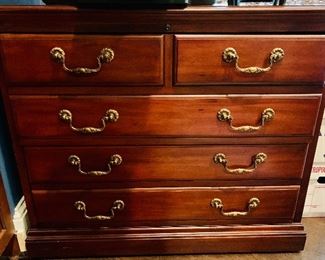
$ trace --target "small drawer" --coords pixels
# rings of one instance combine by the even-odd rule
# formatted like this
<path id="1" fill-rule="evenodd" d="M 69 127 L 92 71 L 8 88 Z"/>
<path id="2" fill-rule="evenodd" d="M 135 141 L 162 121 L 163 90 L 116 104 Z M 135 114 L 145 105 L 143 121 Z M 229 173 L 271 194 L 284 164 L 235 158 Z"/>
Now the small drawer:
<path id="1" fill-rule="evenodd" d="M 216 224 L 249 223 L 263 224 L 291 222 L 295 211 L 299 186 L 287 186 L 281 187 L 277 186 L 267 187 L 240 187 L 218 188 L 209 187 L 191 188 L 145 188 L 110 190 L 71 190 L 67 191 L 49 190 L 36 190 L 32 191 L 36 216 L 39 226 L 58 227 L 67 226 L 72 227 L 97 226 L 132 226 L 145 225 L 154 226 L 188 224 Z"/>
<path id="2" fill-rule="evenodd" d="M 28 147 L 24 149 L 29 172 L 29 179 L 32 184 L 42 184 L 53 185 L 91 183 L 114 187 L 118 181 L 123 185 L 132 186 L 136 182 L 149 181 L 156 182 L 157 186 L 164 185 L 169 181 L 202 181 L 207 180 L 211 181 L 234 180 L 268 180 L 272 179 L 283 180 L 301 179 L 307 146 L 305 144 L 297 145 L 230 145 L 174 147 L 167 146 L 151 147 L 153 146 L 111 147 Z"/>
<path id="3" fill-rule="evenodd" d="M 269 95 L 243 96 L 215 96 L 167 96 L 135 97 L 121 96 L 117 97 L 93 96 L 77 97 L 65 96 L 61 97 L 55 96 L 11 96 L 11 103 L 18 133 L 22 137 L 76 137 L 80 140 L 88 136 L 159 136 L 182 137 L 263 136 L 288 136 L 313 135 L 315 122 L 317 117 L 321 99 L 321 95 L 291 95 L 275 96 Z"/>
<path id="4" fill-rule="evenodd" d="M 175 58 L 176 62 L 175 77 L 175 83 L 178 85 L 213 84 L 228 83 L 230 84 L 264 82 L 268 84 L 279 84 L 282 82 L 323 82 L 325 78 L 325 36 L 275 36 L 277 35 L 267 36 L 263 35 L 259 36 L 223 36 L 207 35 L 203 36 L 197 35 L 177 35 L 175 40 L 176 44 Z M 269 61 L 272 60 L 272 66 Z"/>
<path id="5" fill-rule="evenodd" d="M 81 85 L 89 84 L 94 85 L 122 85 L 163 85 L 163 36 L 87 36 L 65 35 L 1 35 L 2 58 L 3 66 L 6 80 L 11 83 L 33 83 L 33 86 L 48 84 Z"/>

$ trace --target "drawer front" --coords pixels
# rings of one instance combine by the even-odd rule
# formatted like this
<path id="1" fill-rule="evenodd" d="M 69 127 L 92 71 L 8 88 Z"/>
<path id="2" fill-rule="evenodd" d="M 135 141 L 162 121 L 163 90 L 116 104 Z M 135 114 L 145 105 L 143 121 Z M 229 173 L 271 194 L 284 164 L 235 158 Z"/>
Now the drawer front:
<path id="1" fill-rule="evenodd" d="M 126 185 L 131 185 L 135 181 L 157 181 L 160 186 L 161 181 L 165 182 L 169 180 L 173 181 L 184 180 L 190 181 L 201 180 L 215 180 L 296 179 L 301 178 L 306 153 L 307 145 L 231 145 L 223 146 L 214 146 L 168 147 L 165 146 L 153 147 L 144 146 L 132 147 L 52 147 L 42 148 L 28 147 L 24 149 L 31 183 L 36 184 L 46 184 L 51 185 L 72 183 L 101 183 L 105 182 L 113 187 L 115 182 L 122 182 Z M 219 162 L 220 158 L 224 158 L 228 162 Z"/>
<path id="2" fill-rule="evenodd" d="M 144 97 L 87 97 L 23 96 L 12 96 L 11 100 L 17 131 L 21 137 L 46 137 L 87 136 L 186 136 L 190 137 L 215 136 L 278 136 L 301 135 L 312 135 L 319 108 L 321 95 L 278 96 L 262 95 L 255 96 L 204 96 L 200 97 L 186 96 L 176 96 L 164 97 L 160 96 Z M 275 114 L 267 120 L 263 120 L 269 115 L 264 112 L 271 108 Z M 247 125 L 257 127 L 256 131 Z M 107 115 L 105 120 L 105 111 L 110 111 Z M 228 111 L 228 120 L 226 115 L 223 111 Z"/>
<path id="3" fill-rule="evenodd" d="M 44 85 L 44 83 L 53 84 L 59 83 L 70 84 L 124 84 L 144 84 L 163 85 L 163 36 L 74 36 L 53 35 L 49 36 L 41 35 L 25 35 L 17 36 L 6 35 L 1 37 L 3 64 L 7 81 L 14 83 L 31 83 Z M 105 49 L 105 58 L 100 58 L 101 67 L 98 72 L 85 73 L 85 71 L 79 70 L 74 72 L 64 71 L 62 60 L 62 52 L 52 51 L 53 55 L 49 52 L 56 47 L 62 49 L 65 54 L 65 64 L 68 69 L 82 68 L 97 69 L 99 65 L 97 57 L 101 55 L 103 49 Z M 54 54 L 58 59 L 53 58 Z"/>
<path id="4" fill-rule="evenodd" d="M 176 84 L 200 84 L 229 83 L 234 84 L 248 82 L 266 82 L 272 84 L 282 82 L 323 82 L 325 78 L 325 36 L 319 36 L 227 36 L 190 36 L 178 35 L 176 38 Z M 270 54 L 274 48 L 281 48 L 284 52 L 283 58 L 277 62 L 273 63 L 271 69 L 265 72 L 260 72 L 252 67 L 268 68 L 270 64 Z M 236 58 L 229 63 L 224 61 L 223 56 L 225 50 L 225 60 L 231 61 L 230 56 L 236 57 L 236 53 L 226 48 L 233 48 L 237 54 L 238 67 L 245 70 L 236 69 Z"/>
<path id="5" fill-rule="evenodd" d="M 101 226 L 125 226 L 148 225 L 158 226 L 171 224 L 222 223 L 263 223 L 288 222 L 292 221 L 299 189 L 298 185 L 284 187 L 263 187 L 197 188 L 166 188 L 107 190 L 84 190 L 64 191 L 34 190 L 33 195 L 36 217 L 40 226 L 90 226 L 94 225 Z M 246 215 L 226 216 L 236 214 L 233 211 L 248 212 L 248 205 L 253 203 L 256 207 Z M 90 217 L 101 215 L 109 217 L 113 215 L 114 210 L 114 218 L 105 220 L 87 219 L 84 214 Z M 220 208 L 219 201 L 223 202 L 223 208 Z"/>

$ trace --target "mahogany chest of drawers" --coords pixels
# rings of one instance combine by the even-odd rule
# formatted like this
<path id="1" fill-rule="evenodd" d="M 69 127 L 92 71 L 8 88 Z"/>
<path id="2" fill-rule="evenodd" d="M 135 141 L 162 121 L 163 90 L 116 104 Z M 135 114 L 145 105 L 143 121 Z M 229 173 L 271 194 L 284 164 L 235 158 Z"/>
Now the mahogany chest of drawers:
<path id="1" fill-rule="evenodd" d="M 90 10 L 71 7 L 7 7 L 0 9 L 1 87 L 30 219 L 30 228 L 26 242 L 29 255 L 33 257 L 61 257 L 197 253 L 298 251 L 303 249 L 306 237 L 301 221 L 303 207 L 324 106 L 325 38 L 325 8 L 217 8 L 203 7 L 163 10 Z"/>

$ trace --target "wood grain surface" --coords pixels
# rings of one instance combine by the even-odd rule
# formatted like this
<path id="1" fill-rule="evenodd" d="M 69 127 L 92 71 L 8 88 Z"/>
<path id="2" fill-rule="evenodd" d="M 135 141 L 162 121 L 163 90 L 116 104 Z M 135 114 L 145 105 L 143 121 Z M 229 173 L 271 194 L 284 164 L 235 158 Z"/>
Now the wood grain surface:
<path id="1" fill-rule="evenodd" d="M 279 84 L 281 82 L 288 82 L 292 81 L 297 82 L 323 82 L 325 78 L 325 37 L 321 36 L 285 36 L 281 35 L 263 36 L 250 35 L 238 36 L 194 35 L 176 35 L 176 54 L 175 61 L 177 65 L 175 78 L 176 84 L 197 84 L 202 85 L 229 82 L 233 83 L 254 82 Z M 270 54 L 273 49 L 280 48 L 284 50 L 284 56 L 282 60 L 274 64 L 270 71 L 257 74 L 249 74 L 237 71 L 235 67 L 235 62 L 227 63 L 223 60 L 222 55 L 225 49 L 231 47 L 237 51 L 239 67 L 243 68 L 255 66 L 262 68 L 268 67 L 270 63 Z"/>
<path id="2" fill-rule="evenodd" d="M 114 123 L 108 123 L 104 131 L 92 136 L 140 136 L 207 137 L 212 136 L 217 137 L 246 136 L 292 136 L 313 135 L 315 121 L 317 117 L 320 101 L 320 95 L 275 96 L 269 95 L 260 95 L 256 96 L 179 96 L 123 97 L 109 97 L 89 96 L 85 97 L 71 96 L 56 97 L 52 96 L 11 96 L 11 102 L 17 131 L 20 137 L 67 137 L 82 138 L 87 135 L 72 131 L 68 123 L 59 119 L 59 111 L 66 108 L 73 114 L 73 125 L 78 128 L 89 126 L 101 128 L 101 119 L 109 109 L 115 109 L 119 114 L 119 119 Z M 234 126 L 249 125 L 260 125 L 261 113 L 267 108 L 272 108 L 276 112 L 274 120 L 265 123 L 264 127 L 257 131 L 249 133 L 236 132 L 229 128 L 229 122 L 222 122 L 217 119 L 217 112 L 224 108 L 230 109 Z"/>
<path id="3" fill-rule="evenodd" d="M 2 59 L 6 80 L 11 83 L 28 83 L 45 85 L 59 83 L 67 85 L 76 84 L 83 85 L 88 84 L 91 88 L 95 84 L 104 85 L 112 84 L 147 85 L 162 85 L 163 81 L 163 71 L 164 67 L 163 62 L 163 36 L 159 35 L 143 36 L 103 36 L 49 35 L 1 35 L 0 39 L 3 59 Z M 61 63 L 57 63 L 50 54 L 51 49 L 57 47 L 63 49 L 65 53 L 65 63 L 68 68 L 76 68 L 80 67 L 91 68 L 96 68 L 98 64 L 97 58 L 100 54 L 102 49 L 109 48 L 114 51 L 114 58 L 111 62 L 103 63 L 101 70 L 96 73 L 86 75 L 76 74 L 64 71 Z"/>
<path id="4" fill-rule="evenodd" d="M 120 226 L 126 227 L 143 225 L 158 226 L 184 224 L 205 224 L 256 223 L 268 224 L 280 222 L 287 223 L 292 221 L 298 194 L 299 186 L 263 186 L 261 187 L 232 187 L 170 188 L 143 188 L 108 190 L 33 190 L 34 205 L 39 226 L 50 228 L 57 227 Z M 261 201 L 259 206 L 246 216 L 230 217 L 222 216 L 219 209 L 213 208 L 210 204 L 213 198 L 218 198 L 222 200 L 224 207 L 224 211 L 247 211 L 247 204 L 251 198 L 257 198 Z M 110 215 L 110 210 L 115 200 L 122 200 L 125 205 L 124 209 L 116 212 L 114 219 L 103 221 L 85 219 L 82 212 L 75 209 L 74 202 L 83 201 L 86 205 L 88 216 L 105 215 Z M 53 210 L 57 213 L 52 214 Z"/>
<path id="5" fill-rule="evenodd" d="M 300 222 L 324 107 L 324 25 L 325 9 L 321 7 L 253 7 L 246 8 L 196 7 L 161 10 L 126 10 L 90 9 L 67 6 L 0 7 L 0 86 L 27 206 L 31 227 L 28 233 L 27 246 L 29 256 L 35 258 L 167 254 L 238 252 L 290 252 L 303 250 L 306 234 Z M 112 48 L 115 53 L 114 61 L 104 65 L 98 74 L 86 76 L 75 76 L 63 71 L 62 65 L 53 61 L 49 53 L 53 47 L 61 47 L 66 52 L 66 66 L 94 68 L 100 50 L 105 47 Z M 244 76 L 234 70 L 234 65 L 221 62 L 221 52 L 228 47 L 236 48 L 240 67 L 267 66 L 270 51 L 277 47 L 284 48 L 285 58 L 265 74 Z M 103 132 L 93 135 L 85 135 L 73 131 L 67 122 L 61 120 L 58 113 L 63 109 L 69 109 L 73 116 L 72 124 L 76 127 L 102 127 L 101 120 L 108 109 L 114 109 L 120 114 L 117 122 L 107 124 Z M 230 168 L 250 166 L 254 154 L 264 152 L 268 157 L 251 175 L 233 176 L 226 173 L 223 167 L 212 162 L 215 153 L 225 153 Z M 233 126 L 249 125 L 256 126 L 261 123 L 261 113 L 267 108 L 275 109 L 275 117 L 254 133 L 238 133 L 230 128 L 229 123 L 218 120 L 217 115 L 222 108 L 230 109 Z M 68 164 L 67 157 L 78 154 L 84 171 L 94 170 L 105 171 L 111 154 L 120 154 L 124 160 L 120 166 L 112 166 L 112 173 L 99 178 L 79 175 L 77 167 Z M 125 202 L 125 208 L 108 222 L 87 220 L 74 206 L 75 201 L 82 200 L 87 204 L 87 214 L 91 216 L 109 214 L 114 201 L 120 199 Z M 225 212 L 246 210 L 249 199 L 257 196 L 262 204 L 244 217 L 225 217 L 218 209 L 211 207 L 211 199 L 218 198 L 222 200 Z"/>
<path id="6" fill-rule="evenodd" d="M 59 187 L 63 184 L 74 184 L 81 183 L 88 184 L 92 183 L 97 184 L 107 183 L 110 187 L 114 187 L 114 183 L 121 181 L 120 185 L 126 184 L 136 186 L 142 181 L 153 181 L 158 186 L 168 185 L 168 181 L 216 181 L 229 180 L 297 180 L 301 178 L 306 154 L 306 145 L 209 145 L 203 146 L 199 145 L 193 146 L 147 146 L 71 147 L 29 147 L 25 149 L 26 158 L 31 184 L 45 184 Z M 255 155 L 262 152 L 267 155 L 266 161 L 258 166 L 256 170 L 251 173 L 243 174 L 229 174 L 221 164 L 216 164 L 213 159 L 217 153 L 225 153 L 228 162 L 227 166 L 232 169 L 239 168 L 252 168 L 252 162 Z M 83 175 L 78 172 L 78 166 L 71 165 L 67 159 L 72 155 L 76 155 L 80 158 L 82 170 L 86 172 L 93 171 L 101 171 L 106 172 L 110 169 L 107 165 L 110 161 L 110 157 L 115 154 L 120 155 L 123 160 L 120 166 L 111 166 L 111 172 L 103 176 Z"/>

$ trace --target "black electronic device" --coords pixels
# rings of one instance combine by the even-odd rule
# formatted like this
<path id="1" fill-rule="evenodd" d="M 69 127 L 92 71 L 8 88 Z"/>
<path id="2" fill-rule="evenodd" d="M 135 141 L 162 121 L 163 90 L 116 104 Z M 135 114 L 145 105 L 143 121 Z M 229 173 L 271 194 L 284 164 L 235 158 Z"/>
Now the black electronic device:
<path id="1" fill-rule="evenodd" d="M 189 0 L 43 0 L 44 3 L 49 4 L 67 5 L 88 6 L 92 6 L 97 5 L 113 7 L 128 7 L 133 8 L 140 7 L 142 8 L 147 7 L 151 7 L 174 6 L 186 6 L 189 2 Z"/>

